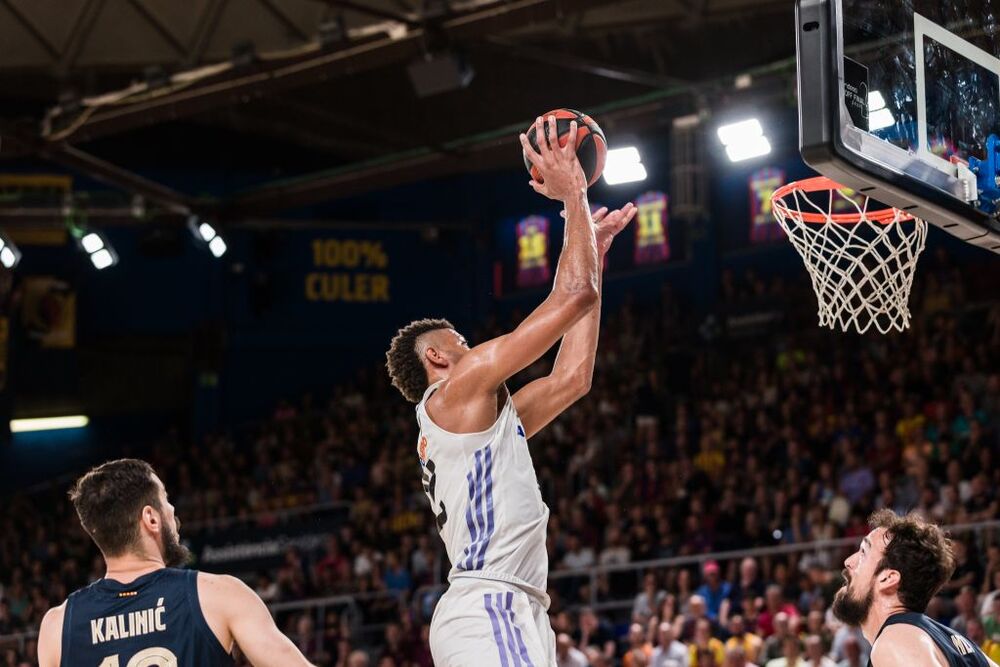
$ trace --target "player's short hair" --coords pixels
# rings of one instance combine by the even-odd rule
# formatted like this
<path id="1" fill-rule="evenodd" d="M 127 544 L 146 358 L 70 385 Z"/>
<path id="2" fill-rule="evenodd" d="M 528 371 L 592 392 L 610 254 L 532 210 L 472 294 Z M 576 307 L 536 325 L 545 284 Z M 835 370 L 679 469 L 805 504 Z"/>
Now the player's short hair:
<path id="1" fill-rule="evenodd" d="M 428 332 L 441 329 L 454 329 L 453 325 L 446 319 L 421 319 L 412 322 L 399 330 L 391 342 L 390 347 L 386 354 L 388 372 L 392 383 L 410 403 L 419 403 L 428 387 L 427 373 L 416 347 L 418 338 Z"/>
<path id="2" fill-rule="evenodd" d="M 120 459 L 107 462 L 92 469 L 76 481 L 69 494 L 83 527 L 106 557 L 116 557 L 128 553 L 139 541 L 139 518 L 144 507 L 148 505 L 160 510 L 159 488 L 154 479 L 155 473 L 152 467 L 144 461 L 136 459 Z"/>
<path id="3" fill-rule="evenodd" d="M 871 528 L 885 528 L 887 541 L 882 559 L 875 572 L 891 569 L 900 572 L 898 595 L 900 601 L 908 610 L 923 613 L 931 599 L 951 578 L 956 566 L 951 542 L 939 526 L 925 521 L 917 515 L 899 516 L 887 508 L 875 512 L 868 521 Z"/>

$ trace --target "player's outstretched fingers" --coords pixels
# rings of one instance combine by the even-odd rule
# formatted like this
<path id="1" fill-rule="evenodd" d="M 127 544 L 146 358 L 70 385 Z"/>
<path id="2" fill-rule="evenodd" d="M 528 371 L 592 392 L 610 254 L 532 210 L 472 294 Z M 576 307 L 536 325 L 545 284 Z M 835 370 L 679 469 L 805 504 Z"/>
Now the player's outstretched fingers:
<path id="1" fill-rule="evenodd" d="M 535 122 L 535 139 L 538 146 L 538 150 L 544 161 L 551 153 L 551 149 L 546 140 L 544 127 L 542 117 L 538 116 Z"/>
<path id="2" fill-rule="evenodd" d="M 542 156 L 531 144 L 526 134 L 523 133 L 519 135 L 519 139 L 525 154 L 531 163 L 537 165 L 542 161 Z"/>
<path id="3" fill-rule="evenodd" d="M 548 144 L 550 149 L 554 152 L 559 148 L 556 120 L 554 115 L 550 115 L 548 118 Z"/>
<path id="4" fill-rule="evenodd" d="M 596 224 L 598 224 L 604 219 L 608 212 L 608 207 L 601 207 L 592 213 L 592 221 Z"/>
<path id="5" fill-rule="evenodd" d="M 576 150 L 576 142 L 578 131 L 578 126 L 576 120 L 570 122 L 569 130 L 567 134 L 567 141 L 564 147 L 562 145 L 562 151 L 564 155 L 575 154 Z"/>

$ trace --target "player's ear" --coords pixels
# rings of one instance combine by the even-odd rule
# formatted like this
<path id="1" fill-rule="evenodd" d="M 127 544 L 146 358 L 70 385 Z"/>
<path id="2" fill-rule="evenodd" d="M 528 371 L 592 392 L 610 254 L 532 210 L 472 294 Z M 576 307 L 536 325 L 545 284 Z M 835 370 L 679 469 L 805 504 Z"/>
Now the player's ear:
<path id="1" fill-rule="evenodd" d="M 885 569 L 878 573 L 875 578 L 875 586 L 880 593 L 891 594 L 897 590 L 900 582 L 900 575 L 899 571 L 892 569 Z"/>
<path id="2" fill-rule="evenodd" d="M 442 368 L 447 367 L 449 363 L 448 359 L 436 348 L 432 346 L 428 346 L 425 350 L 424 357 L 427 363 L 433 367 Z"/>
<path id="3" fill-rule="evenodd" d="M 151 532 L 158 533 L 162 528 L 162 517 L 159 511 L 150 505 L 147 505 L 143 507 L 141 514 L 141 522 L 144 527 Z"/>

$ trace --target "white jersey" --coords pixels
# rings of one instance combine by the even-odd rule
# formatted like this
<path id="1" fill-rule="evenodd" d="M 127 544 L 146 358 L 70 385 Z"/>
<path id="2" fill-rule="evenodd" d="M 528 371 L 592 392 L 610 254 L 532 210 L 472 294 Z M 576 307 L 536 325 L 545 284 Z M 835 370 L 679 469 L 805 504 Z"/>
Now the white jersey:
<path id="1" fill-rule="evenodd" d="M 452 566 L 448 581 L 458 578 L 477 578 L 507 582 L 519 586 L 548 604 L 546 593 L 548 565 L 546 538 L 549 510 L 542 499 L 524 431 L 509 393 L 505 404 L 492 427 L 479 433 L 455 434 L 442 429 L 431 420 L 425 408 L 426 402 L 441 382 L 429 386 L 416 410 L 419 427 L 418 454 L 423 471 L 423 487 L 429 499 Z"/>

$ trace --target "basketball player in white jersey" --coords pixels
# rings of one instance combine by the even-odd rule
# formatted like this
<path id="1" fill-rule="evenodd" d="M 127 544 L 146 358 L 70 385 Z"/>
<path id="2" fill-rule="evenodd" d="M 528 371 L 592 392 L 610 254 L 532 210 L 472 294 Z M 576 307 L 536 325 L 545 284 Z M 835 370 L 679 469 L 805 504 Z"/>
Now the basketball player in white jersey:
<path id="1" fill-rule="evenodd" d="M 575 154 L 576 123 L 572 123 L 565 149 L 558 146 L 554 118 L 549 118 L 547 139 L 536 153 L 522 133 L 520 140 L 528 157 L 540 170 L 543 182 L 530 182 L 535 191 L 563 203 L 566 221 L 564 244 L 551 293 L 513 332 L 471 348 L 446 320 L 419 320 L 398 331 L 386 356 L 391 381 L 414 404 L 420 431 L 418 450 L 425 488 L 452 566 L 449 589 L 438 604 L 430 628 L 430 647 L 436 667 L 544 667 L 555 666 L 555 639 L 548 619 L 546 530 L 549 511 L 542 499 L 526 440 L 589 391 L 599 336 L 601 263 L 615 235 L 631 221 L 636 209 L 630 204 L 616 212 L 598 211 L 591 218 L 584 175 Z M 551 374 L 531 382 L 511 397 L 504 382 L 539 358 L 561 338 L 561 345 Z M 535 122 L 536 137 L 546 137 L 541 117 Z"/>

